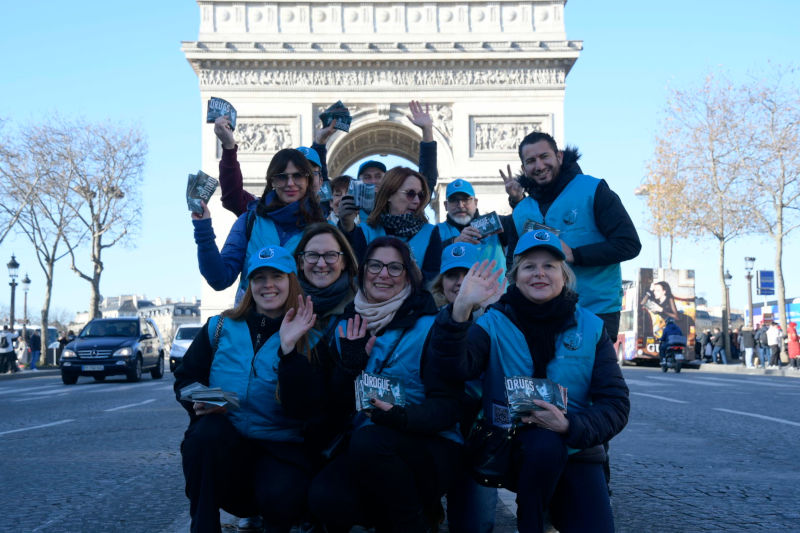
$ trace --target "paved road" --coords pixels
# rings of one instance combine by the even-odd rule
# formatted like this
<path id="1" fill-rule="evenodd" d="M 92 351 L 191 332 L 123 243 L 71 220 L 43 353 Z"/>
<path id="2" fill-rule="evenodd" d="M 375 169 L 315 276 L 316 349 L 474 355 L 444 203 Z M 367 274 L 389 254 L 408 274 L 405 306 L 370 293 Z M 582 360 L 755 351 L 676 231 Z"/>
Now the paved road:
<path id="1" fill-rule="evenodd" d="M 612 442 L 612 500 L 618 532 L 705 531 L 800 531 L 800 510 L 795 499 L 800 490 L 800 470 L 795 464 L 800 436 L 800 380 L 777 377 L 688 371 L 664 374 L 656 369 L 625 368 L 633 405 L 629 427 Z M 113 378 L 102 384 L 83 377 L 76 386 L 64 386 L 57 375 L 39 376 L 30 379 L 0 380 L 0 445 L 6 452 L 0 460 L 0 485 L 10 491 L 11 504 L 0 515 L 0 531 L 77 531 L 188 532 L 188 505 L 184 495 L 178 448 L 187 417 L 172 397 L 170 374 L 162 380 L 145 379 L 134 385 Z M 498 511 L 497 533 L 514 533 L 513 495 L 504 491 Z"/>

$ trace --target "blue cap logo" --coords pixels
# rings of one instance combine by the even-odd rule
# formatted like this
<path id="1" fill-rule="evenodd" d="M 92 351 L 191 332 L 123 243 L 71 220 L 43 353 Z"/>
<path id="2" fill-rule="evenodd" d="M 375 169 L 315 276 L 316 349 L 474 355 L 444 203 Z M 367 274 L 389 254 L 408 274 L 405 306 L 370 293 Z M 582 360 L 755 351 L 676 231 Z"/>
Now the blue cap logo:
<path id="1" fill-rule="evenodd" d="M 535 232 L 533 236 L 536 240 L 541 241 L 549 241 L 550 239 L 550 233 L 546 231 L 540 231 L 542 230 Z"/>
<path id="2" fill-rule="evenodd" d="M 451 255 L 454 257 L 461 257 L 465 255 L 466 254 L 466 250 L 464 246 L 455 246 L 451 251 Z"/>
<path id="3" fill-rule="evenodd" d="M 264 259 L 269 259 L 273 257 L 275 253 L 274 249 L 270 247 L 266 247 L 268 248 L 263 248 L 259 253 L 259 258 Z"/>

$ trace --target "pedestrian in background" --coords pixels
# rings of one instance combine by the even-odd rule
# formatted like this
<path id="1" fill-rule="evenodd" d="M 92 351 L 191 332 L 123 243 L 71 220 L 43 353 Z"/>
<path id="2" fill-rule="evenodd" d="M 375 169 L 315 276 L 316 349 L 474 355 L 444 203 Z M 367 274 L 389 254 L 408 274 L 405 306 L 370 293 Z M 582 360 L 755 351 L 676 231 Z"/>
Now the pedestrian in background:
<path id="1" fill-rule="evenodd" d="M 753 368 L 753 353 L 755 345 L 754 332 L 750 326 L 746 326 L 742 328 L 740 336 L 741 344 L 745 355 L 744 362 L 747 368 Z"/>
<path id="2" fill-rule="evenodd" d="M 9 325 L 4 325 L 2 333 L 0 335 L 0 375 L 12 371 L 17 371 L 16 360 L 13 344 L 14 338 L 14 334 L 10 330 Z"/>
<path id="3" fill-rule="evenodd" d="M 794 322 L 789 322 L 787 330 L 787 345 L 790 362 L 791 367 L 796 370 L 800 370 L 800 339 L 797 332 L 797 324 Z"/>
<path id="4" fill-rule="evenodd" d="M 711 338 L 711 344 L 713 345 L 712 356 L 712 362 L 719 364 L 727 364 L 727 355 L 724 348 L 724 339 L 721 331 L 719 327 L 716 327 Z"/>
<path id="5" fill-rule="evenodd" d="M 37 366 L 41 351 L 41 339 L 40 335 L 38 331 L 34 331 L 29 340 L 30 358 L 30 370 L 37 371 L 36 364 Z"/>
<path id="6" fill-rule="evenodd" d="M 766 337 L 770 355 L 769 363 L 769 367 L 776 367 L 780 368 L 782 366 L 780 358 L 781 338 L 782 334 L 780 329 L 777 324 L 778 323 L 773 322 L 766 331 Z"/>
<path id="7" fill-rule="evenodd" d="M 766 322 L 762 322 L 758 330 L 755 335 L 755 339 L 757 344 L 761 368 L 766 368 L 769 360 L 769 346 L 768 346 L 766 333 L 768 329 L 768 325 Z"/>

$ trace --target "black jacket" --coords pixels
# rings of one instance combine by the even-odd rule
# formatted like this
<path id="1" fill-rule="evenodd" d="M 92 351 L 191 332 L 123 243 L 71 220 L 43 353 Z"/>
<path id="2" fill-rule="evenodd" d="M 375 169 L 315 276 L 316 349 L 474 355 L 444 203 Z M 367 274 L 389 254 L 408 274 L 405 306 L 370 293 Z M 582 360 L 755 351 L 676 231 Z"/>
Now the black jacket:
<path id="1" fill-rule="evenodd" d="M 600 180 L 595 193 L 593 211 L 595 223 L 600 233 L 605 237 L 605 241 L 573 248 L 574 264 L 582 266 L 601 266 L 619 263 L 635 258 L 641 250 L 641 244 L 635 227 L 618 195 L 611 190 L 605 180 Z M 533 180 L 524 176 L 517 176 L 518 181 L 539 206 L 541 213 L 545 214 L 553 202 L 575 176 L 583 173 L 578 163 L 580 155 L 576 149 L 568 147 L 563 153 L 562 163 L 554 187 L 545 194 L 537 194 Z M 507 234 L 509 265 L 513 260 L 513 255 L 518 239 L 516 227 L 512 224 L 504 224 L 504 229 Z"/>
<path id="2" fill-rule="evenodd" d="M 580 413 L 569 412 L 566 416 L 569 421 L 569 430 L 564 439 L 568 446 L 579 449 L 585 449 L 608 441 L 626 426 L 630 409 L 629 392 L 618 364 L 612 343 L 604 332 L 597 346 L 589 393 L 593 405 Z M 489 362 L 491 340 L 486 330 L 470 321 L 459 323 L 453 321 L 451 317 L 452 306 L 448 306 L 438 315 L 428 343 L 428 359 L 432 359 L 443 374 L 465 380 L 477 379 L 482 373 Z M 519 318 L 510 305 L 494 304 L 500 310 L 519 327 Z M 574 323 L 567 321 L 562 326 L 565 330 Z"/>

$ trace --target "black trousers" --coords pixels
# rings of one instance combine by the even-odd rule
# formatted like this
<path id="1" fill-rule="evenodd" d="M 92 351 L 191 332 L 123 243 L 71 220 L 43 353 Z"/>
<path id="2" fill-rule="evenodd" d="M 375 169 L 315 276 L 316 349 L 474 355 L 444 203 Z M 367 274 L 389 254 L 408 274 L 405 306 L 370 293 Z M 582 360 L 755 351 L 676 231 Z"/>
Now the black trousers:
<path id="1" fill-rule="evenodd" d="M 309 495 L 309 505 L 312 515 L 327 526 L 329 533 L 348 532 L 353 525 L 375 526 L 378 532 L 415 533 L 425 531 L 439 507 L 441 498 L 454 478 L 461 461 L 461 446 L 442 437 L 411 434 L 376 425 L 367 425 L 356 431 L 352 436 L 347 452 L 336 458 L 317 475 L 312 482 Z"/>
<path id="2" fill-rule="evenodd" d="M 771 352 L 770 365 L 774 366 L 778 366 L 781 364 L 780 353 L 780 345 L 770 345 L 769 347 Z"/>
<path id="3" fill-rule="evenodd" d="M 614 533 L 614 523 L 606 484 L 601 463 L 581 463 L 568 460 L 567 449 L 560 435 L 542 428 L 531 427 L 520 430 L 516 437 L 514 460 L 515 469 L 519 474 L 517 490 L 517 524 L 519 533 L 542 533 L 544 526 L 544 510 L 549 509 L 551 522 L 561 533 Z"/>
<path id="4" fill-rule="evenodd" d="M 191 532 L 220 532 L 219 508 L 237 516 L 262 516 L 270 531 L 289 531 L 293 523 L 297 522 L 303 517 L 311 475 L 311 469 L 302 444 L 264 441 L 246 438 L 240 434 L 225 415 L 214 414 L 202 416 L 187 429 L 181 447 L 183 469 L 186 482 L 186 494 L 190 500 Z"/>

